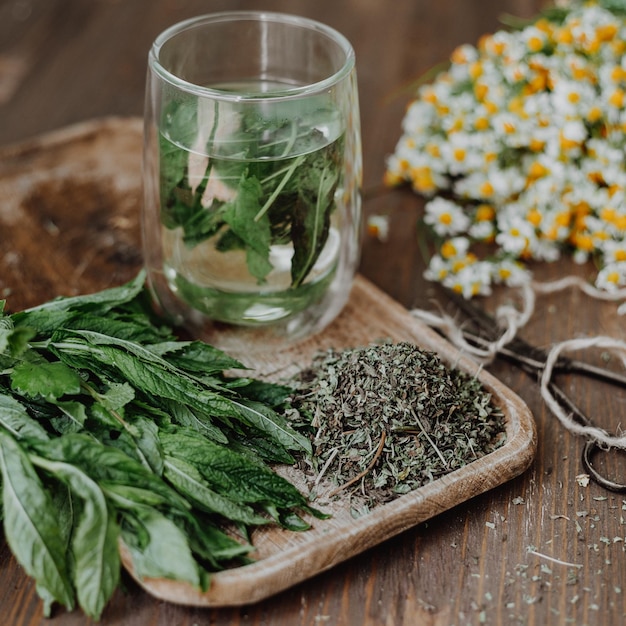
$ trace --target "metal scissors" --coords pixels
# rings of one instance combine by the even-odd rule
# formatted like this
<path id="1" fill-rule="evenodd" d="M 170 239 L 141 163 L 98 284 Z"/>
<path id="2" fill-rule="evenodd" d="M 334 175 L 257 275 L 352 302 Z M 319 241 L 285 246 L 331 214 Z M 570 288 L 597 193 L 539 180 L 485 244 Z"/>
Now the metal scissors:
<path id="1" fill-rule="evenodd" d="M 484 347 L 487 342 L 495 342 L 499 337 L 499 327 L 495 319 L 486 312 L 455 292 L 446 289 L 446 294 L 455 305 L 468 316 L 468 320 L 461 326 L 465 340 L 479 347 Z M 506 360 L 532 376 L 541 376 L 546 364 L 547 352 L 516 336 L 513 340 L 498 350 L 497 356 Z M 559 355 L 554 368 L 554 373 L 574 373 L 601 381 L 626 389 L 626 375 L 606 369 L 578 360 Z M 582 454 L 583 467 L 592 479 L 604 488 L 615 492 L 626 493 L 626 484 L 613 481 L 600 473 L 593 463 L 593 458 L 601 449 L 595 440 L 589 439 L 584 446 Z M 593 422 L 567 395 L 552 379 L 549 383 L 550 391 L 561 405 L 566 410 L 582 425 L 592 426 Z M 474 330 L 469 326 L 470 322 L 474 324 Z"/>

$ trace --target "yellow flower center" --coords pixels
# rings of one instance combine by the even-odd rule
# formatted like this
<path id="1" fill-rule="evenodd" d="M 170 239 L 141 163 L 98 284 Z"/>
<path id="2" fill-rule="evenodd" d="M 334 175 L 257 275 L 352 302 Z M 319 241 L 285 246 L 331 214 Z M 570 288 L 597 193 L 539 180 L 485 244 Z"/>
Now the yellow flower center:
<path id="1" fill-rule="evenodd" d="M 489 89 L 487 85 L 483 83 L 477 82 L 474 86 L 474 94 L 477 100 L 481 102 L 485 99 L 488 93 Z"/>
<path id="2" fill-rule="evenodd" d="M 459 46 L 452 52 L 451 57 L 451 62 L 458 64 L 466 64 L 468 59 L 465 51 L 463 47 Z"/>
<path id="3" fill-rule="evenodd" d="M 592 123 L 596 122 L 602 118 L 602 109 L 596 105 L 591 107 L 586 116 L 588 121 Z"/>
<path id="4" fill-rule="evenodd" d="M 452 242 L 448 240 L 444 242 L 441 246 L 440 250 L 441 256 L 445 259 L 450 259 L 456 256 L 457 252 L 456 248 Z"/>
<path id="5" fill-rule="evenodd" d="M 478 79 L 483 73 L 483 67 L 481 61 L 476 61 L 470 64 L 469 71 L 470 77 L 474 80 Z"/>
<path id="6" fill-rule="evenodd" d="M 435 143 L 428 143 L 425 148 L 427 153 L 431 156 L 435 157 L 439 157 L 441 153 L 439 145 Z"/>
<path id="7" fill-rule="evenodd" d="M 549 174 L 549 169 L 538 161 L 534 161 L 531 165 L 528 172 L 528 178 L 531 180 L 535 180 L 543 177 Z"/>
<path id="8" fill-rule="evenodd" d="M 476 210 L 475 219 L 480 222 L 484 221 L 488 221 L 492 220 L 495 216 L 495 209 L 491 205 L 485 204 L 480 204 Z M 490 183 L 487 182 L 482 185 L 488 185 L 491 187 Z"/>
<path id="9" fill-rule="evenodd" d="M 475 120 L 474 125 L 475 129 L 480 131 L 489 129 L 489 120 L 485 117 L 480 117 Z"/>
<path id="10" fill-rule="evenodd" d="M 498 112 L 499 108 L 495 102 L 486 100 L 483 104 L 485 108 L 490 115 L 492 115 Z"/>
<path id="11" fill-rule="evenodd" d="M 596 27 L 596 40 L 603 42 L 607 42 L 613 39 L 617 33 L 618 29 L 617 25 L 613 23 L 603 25 Z"/>
<path id="12" fill-rule="evenodd" d="M 532 52 L 536 52 L 540 51 L 543 47 L 543 41 L 540 37 L 536 36 L 532 36 L 527 40 L 527 45 L 528 49 Z"/>
<path id="13" fill-rule="evenodd" d="M 542 220 L 542 215 L 540 211 L 536 208 L 532 208 L 526 215 L 527 220 L 535 227 L 539 226 Z"/>
<path id="14" fill-rule="evenodd" d="M 484 181 L 480 186 L 479 190 L 482 197 L 488 198 L 492 196 L 494 192 L 494 190 L 493 185 L 488 181 Z"/>
<path id="15" fill-rule="evenodd" d="M 466 154 L 466 150 L 462 148 L 455 148 L 453 152 L 453 153 L 455 160 L 460 162 L 465 160 Z"/>
<path id="16" fill-rule="evenodd" d="M 556 35 L 556 39 L 557 43 L 562 44 L 568 45 L 573 43 L 574 39 L 572 32 L 569 27 L 563 27 L 557 31 Z"/>
<path id="17" fill-rule="evenodd" d="M 433 178 L 431 169 L 425 165 L 421 167 L 416 167 L 411 169 L 411 178 L 413 185 L 417 191 L 424 192 L 432 192 L 435 188 L 435 183 Z"/>
<path id="18" fill-rule="evenodd" d="M 616 89 L 609 98 L 609 103 L 616 108 L 623 108 L 625 93 L 620 89 Z"/>

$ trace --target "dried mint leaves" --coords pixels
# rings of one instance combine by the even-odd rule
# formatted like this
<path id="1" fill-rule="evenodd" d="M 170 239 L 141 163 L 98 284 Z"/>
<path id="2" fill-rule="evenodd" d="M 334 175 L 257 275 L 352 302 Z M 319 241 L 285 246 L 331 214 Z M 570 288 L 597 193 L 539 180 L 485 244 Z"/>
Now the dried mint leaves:
<path id="1" fill-rule="evenodd" d="M 348 491 L 358 495 L 366 508 L 386 502 L 461 467 L 498 448 L 505 441 L 505 420 L 502 411 L 492 403 L 491 395 L 477 378 L 461 370 L 448 367 L 435 353 L 423 350 L 408 342 L 376 344 L 342 351 L 330 350 L 317 356 L 312 365 L 297 376 L 295 383 L 298 390 L 292 400 L 294 410 L 310 421 L 313 456 L 301 459 L 300 465 L 318 485 L 324 480 L 335 485 L 326 496 Z"/>

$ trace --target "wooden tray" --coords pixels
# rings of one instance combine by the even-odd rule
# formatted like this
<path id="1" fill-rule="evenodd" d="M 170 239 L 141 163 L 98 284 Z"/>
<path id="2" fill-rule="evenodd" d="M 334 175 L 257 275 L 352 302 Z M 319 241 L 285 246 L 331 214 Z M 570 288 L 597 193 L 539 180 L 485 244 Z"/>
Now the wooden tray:
<path id="1" fill-rule="evenodd" d="M 61 294 L 88 293 L 127 281 L 135 275 L 141 265 L 138 213 L 140 208 L 142 127 L 140 119 L 109 119 L 89 121 L 0 150 L 0 297 L 6 297 L 14 310 L 32 306 Z M 272 378 L 288 376 L 309 363 L 316 352 L 329 348 L 357 347 L 381 339 L 409 341 L 440 354 L 445 361 L 476 375 L 506 415 L 507 444 L 493 453 L 354 520 L 346 498 L 321 507 L 333 516 L 326 520 L 312 520 L 314 528 L 301 534 L 274 528 L 260 529 L 253 534 L 257 563 L 213 574 L 211 587 L 205 594 L 187 585 L 159 579 L 137 580 L 149 594 L 174 603 L 201 606 L 230 606 L 254 603 L 315 575 L 411 527 L 517 476 L 531 464 L 536 446 L 535 426 L 528 408 L 511 390 L 476 365 L 364 278 L 358 276 L 342 315 L 323 333 L 288 350 L 254 354 L 247 360 L 257 375 Z M 129 556 L 122 545 L 122 560 L 133 575 Z M 292 473 L 288 477 L 297 483 L 299 477 Z"/>
<path id="2" fill-rule="evenodd" d="M 517 476 L 528 467 L 534 456 L 536 445 L 535 425 L 529 410 L 519 397 L 495 378 L 461 355 L 456 349 L 360 275 L 354 285 L 347 305 L 338 319 L 318 336 L 279 353 L 252 355 L 248 360 L 260 377 L 288 376 L 309 363 L 316 352 L 331 347 L 336 348 L 357 347 L 379 339 L 413 342 L 424 349 L 435 351 L 449 364 L 453 364 L 477 376 L 506 416 L 507 441 L 502 447 L 474 462 L 373 510 L 367 515 L 354 519 L 351 514 L 348 499 L 315 505 L 333 515 L 328 520 L 312 520 L 313 528 L 303 533 L 290 532 L 277 528 L 263 528 L 253 532 L 252 541 L 256 548 L 256 563 L 213 574 L 209 591 L 203 593 L 187 584 L 161 579 L 140 579 L 134 575 L 129 555 L 122 547 L 123 564 L 146 591 L 156 597 L 174 603 L 198 606 L 233 606 L 256 602 L 292 586 L 384 541 L 409 528 Z M 298 484 L 298 474 L 293 470 L 288 477 Z"/>

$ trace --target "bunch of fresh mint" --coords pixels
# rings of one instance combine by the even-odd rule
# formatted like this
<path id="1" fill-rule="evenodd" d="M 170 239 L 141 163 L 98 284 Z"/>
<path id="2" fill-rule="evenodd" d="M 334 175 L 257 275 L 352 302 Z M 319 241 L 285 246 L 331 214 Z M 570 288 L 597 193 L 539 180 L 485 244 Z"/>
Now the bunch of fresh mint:
<path id="1" fill-rule="evenodd" d="M 168 578 L 207 588 L 211 571 L 248 562 L 250 528 L 272 522 L 297 531 L 309 527 L 299 512 L 321 514 L 308 506 L 307 498 L 270 468 L 272 463 L 293 463 L 292 453 L 309 452 L 309 440 L 290 426 L 279 411 L 291 390 L 252 378 L 225 376 L 225 370 L 242 367 L 235 359 L 200 341 L 178 341 L 171 330 L 152 317 L 142 272 L 129 284 L 86 296 L 60 298 L 24 312 L 6 314 L 0 302 L 0 465 L 2 485 L 2 509 L 5 537 L 14 555 L 35 582 L 47 614 L 55 601 L 71 610 L 78 603 L 85 613 L 97 619 L 118 584 L 121 570 L 118 542 L 123 541 L 131 554 L 137 575 Z M 233 528 L 239 532 L 240 540 L 233 539 Z"/>

